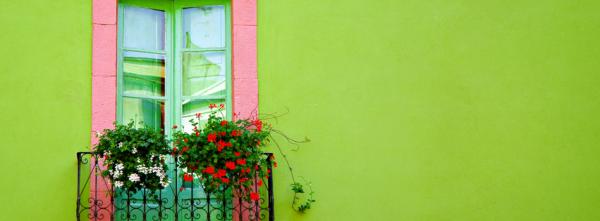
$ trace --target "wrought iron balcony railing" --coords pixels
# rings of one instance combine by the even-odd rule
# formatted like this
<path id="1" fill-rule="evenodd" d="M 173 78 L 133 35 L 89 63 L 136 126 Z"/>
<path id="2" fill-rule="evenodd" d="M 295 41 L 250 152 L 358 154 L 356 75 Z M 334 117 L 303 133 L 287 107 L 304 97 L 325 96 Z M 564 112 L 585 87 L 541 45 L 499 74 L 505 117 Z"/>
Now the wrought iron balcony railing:
<path id="1" fill-rule="evenodd" d="M 273 178 L 270 173 L 267 180 L 262 181 L 265 185 L 255 185 L 261 196 L 260 201 L 246 202 L 241 197 L 236 197 L 231 189 L 224 189 L 217 192 L 205 192 L 198 182 L 183 182 L 179 175 L 180 171 L 176 167 L 176 158 L 169 162 L 170 177 L 174 181 L 166 188 L 153 194 L 144 190 L 134 193 L 130 193 L 112 188 L 108 179 L 100 175 L 103 164 L 96 154 L 89 152 L 77 152 L 78 167 L 77 182 L 77 209 L 76 213 L 77 221 L 98 221 L 102 220 L 113 221 L 161 221 L 165 220 L 172 221 L 209 221 L 213 220 L 224 221 L 245 221 L 274 220 Z"/>

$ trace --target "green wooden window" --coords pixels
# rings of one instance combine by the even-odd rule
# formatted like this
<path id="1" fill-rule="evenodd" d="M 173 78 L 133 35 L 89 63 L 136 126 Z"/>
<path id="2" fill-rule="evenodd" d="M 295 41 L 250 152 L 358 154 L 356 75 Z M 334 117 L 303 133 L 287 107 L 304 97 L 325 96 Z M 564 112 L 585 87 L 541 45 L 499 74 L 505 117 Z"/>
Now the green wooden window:
<path id="1" fill-rule="evenodd" d="M 163 128 L 168 135 L 173 125 L 181 126 L 185 130 L 191 130 L 188 122 L 197 112 L 207 113 L 209 103 L 226 104 L 226 115 L 230 118 L 231 108 L 231 65 L 230 2 L 223 0 L 206 0 L 202 1 L 192 0 L 122 0 L 119 4 L 118 66 L 117 121 L 125 123 L 131 121 L 142 122 L 156 128 Z"/>
<path id="2" fill-rule="evenodd" d="M 209 103 L 226 104 L 226 116 L 230 119 L 231 107 L 231 59 L 230 4 L 228 0 L 119 0 L 118 28 L 117 121 L 123 123 L 131 121 L 142 122 L 153 127 L 162 129 L 170 136 L 172 126 L 177 125 L 186 130 L 191 130 L 188 120 L 199 112 L 207 114 Z M 183 182 L 179 177 L 175 177 L 173 170 L 169 170 L 171 179 L 178 179 L 178 186 L 173 186 L 162 193 L 164 197 L 172 198 L 173 191 L 177 191 Z M 201 188 L 195 183 L 194 196 L 200 199 L 204 194 Z M 182 196 L 190 195 L 192 185 L 183 185 Z M 130 196 L 140 202 L 141 192 Z M 117 194 L 115 203 L 119 204 L 124 196 Z M 116 214 L 117 220 L 123 218 L 122 214 Z M 132 213 L 142 217 L 139 211 Z M 187 220 L 184 216 L 178 220 Z M 178 204 L 185 199 L 181 197 Z"/>

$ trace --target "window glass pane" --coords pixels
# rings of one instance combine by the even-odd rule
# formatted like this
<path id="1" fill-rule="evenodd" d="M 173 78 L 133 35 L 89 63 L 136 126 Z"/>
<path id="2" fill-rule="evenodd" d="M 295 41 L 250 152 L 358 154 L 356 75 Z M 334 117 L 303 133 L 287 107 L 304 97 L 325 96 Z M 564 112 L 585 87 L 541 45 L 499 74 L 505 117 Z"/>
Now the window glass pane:
<path id="1" fill-rule="evenodd" d="M 164 96 L 165 92 L 165 56 L 163 55 L 125 51 L 123 57 L 124 92 L 127 94 L 145 95 L 152 96 Z"/>
<path id="2" fill-rule="evenodd" d="M 183 130 L 187 132 L 192 132 L 193 127 L 189 121 L 192 119 L 196 118 L 196 113 L 202 113 L 200 121 L 201 125 L 205 124 L 207 121 L 209 113 L 210 113 L 209 104 L 215 104 L 218 106 L 226 103 L 225 99 L 212 99 L 210 100 L 182 100 L 182 113 L 181 126 L 183 126 Z M 222 111 L 223 117 L 228 116 L 225 110 Z"/>
<path id="3" fill-rule="evenodd" d="M 164 102 L 158 100 L 148 99 L 135 98 L 123 97 L 123 122 L 127 123 L 133 120 L 137 126 L 141 122 L 152 127 L 156 129 L 164 129 Z"/>
<path id="4" fill-rule="evenodd" d="M 183 48 L 200 48 L 221 47 L 225 47 L 225 11 L 224 6 L 220 5 L 216 6 L 207 6 L 196 8 L 187 8 L 183 10 Z"/>
<path id="5" fill-rule="evenodd" d="M 183 92 L 183 96 L 216 96 L 225 97 L 226 93 L 225 60 L 225 54 L 222 52 L 185 52 L 183 55 L 183 60 L 182 77 L 183 83 L 182 87 Z"/>
<path id="6" fill-rule="evenodd" d="M 165 13 L 162 11 L 145 8 L 126 6 L 124 9 L 124 48 L 132 48 L 154 50 L 164 50 L 165 40 Z"/>

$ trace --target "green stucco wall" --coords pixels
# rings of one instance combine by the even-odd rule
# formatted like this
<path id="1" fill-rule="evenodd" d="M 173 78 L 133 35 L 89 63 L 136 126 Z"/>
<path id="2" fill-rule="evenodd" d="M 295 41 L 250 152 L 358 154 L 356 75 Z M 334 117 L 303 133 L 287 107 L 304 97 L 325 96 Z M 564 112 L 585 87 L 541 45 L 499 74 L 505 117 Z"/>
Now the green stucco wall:
<path id="1" fill-rule="evenodd" d="M 309 136 L 312 142 L 289 154 L 297 172 L 313 181 L 318 202 L 305 216 L 295 215 L 289 208 L 289 178 L 281 166 L 276 172 L 277 220 L 600 220 L 600 148 L 600 88 L 600 61 L 600 2 L 564 0 L 544 1 L 412 1 L 390 0 L 371 1 L 259 0 L 259 71 L 261 112 L 290 112 L 275 125 L 295 137 Z M 87 149 L 90 134 L 91 48 L 91 1 L 62 0 L 58 1 L 21 0 L 0 2 L 0 49 L 1 138 L 0 157 L 1 183 L 0 220 L 74 220 L 76 164 L 74 152 Z"/>
<path id="2" fill-rule="evenodd" d="M 76 178 L 76 163 L 75 152 L 89 148 L 90 131 L 91 67 L 91 1 L 69 0 L 52 1 L 40 0 L 13 0 L 0 2 L 0 26 L 2 30 L 0 37 L 0 104 L 0 143 L 0 221 L 36 221 L 53 220 L 60 221 L 75 220 Z"/>
<path id="3" fill-rule="evenodd" d="M 313 142 L 290 154 L 297 173 L 313 180 L 318 204 L 301 219 L 289 210 L 288 176 L 281 167 L 276 173 L 277 220 L 377 220 L 544 220 L 600 220 L 600 83 L 600 1 L 549 0 L 545 1 L 523 0 L 514 1 L 434 0 L 325 1 L 321 0 L 260 0 L 258 24 L 260 105 L 262 113 L 290 111 L 276 126 L 293 136 L 308 136 Z"/>

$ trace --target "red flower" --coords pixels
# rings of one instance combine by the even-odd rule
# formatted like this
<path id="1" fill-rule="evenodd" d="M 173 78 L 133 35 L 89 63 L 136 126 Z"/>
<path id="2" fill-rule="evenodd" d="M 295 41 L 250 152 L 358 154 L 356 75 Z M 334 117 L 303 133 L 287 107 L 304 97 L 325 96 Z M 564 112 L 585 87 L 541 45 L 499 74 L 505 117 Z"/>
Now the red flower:
<path id="1" fill-rule="evenodd" d="M 221 181 L 226 184 L 228 184 L 230 180 L 227 178 L 221 178 Z"/>
<path id="2" fill-rule="evenodd" d="M 246 159 L 237 159 L 236 162 L 238 165 L 246 165 Z"/>
<path id="3" fill-rule="evenodd" d="M 178 126 L 177 125 L 173 125 L 173 129 L 177 129 Z"/>
<path id="4" fill-rule="evenodd" d="M 199 136 L 199 131 L 196 131 L 195 134 L 197 136 Z"/>
<path id="5" fill-rule="evenodd" d="M 234 152 L 234 154 L 237 158 L 238 157 L 240 156 L 240 152 Z"/>
<path id="6" fill-rule="evenodd" d="M 221 140 L 220 139 L 217 143 L 217 148 L 218 152 L 221 152 L 223 148 L 227 145 L 226 142 L 225 142 Z"/>
<path id="7" fill-rule="evenodd" d="M 263 125 L 261 120 L 257 119 L 258 120 L 254 120 L 253 123 L 256 128 L 256 131 L 260 132 L 262 129 L 262 127 Z"/>
<path id="8" fill-rule="evenodd" d="M 222 125 L 220 126 L 225 126 L 229 123 L 228 122 L 227 120 L 222 120 L 220 124 Z"/>
<path id="9" fill-rule="evenodd" d="M 186 138 L 184 138 L 184 143 L 187 143 L 188 141 L 188 139 Z"/>
<path id="10" fill-rule="evenodd" d="M 223 104 L 221 104 L 218 106 L 222 109 L 224 109 L 225 105 Z"/>
<path id="11" fill-rule="evenodd" d="M 217 172 L 216 176 L 218 177 L 222 177 L 226 176 L 226 171 L 222 169 L 219 169 Z"/>
<path id="12" fill-rule="evenodd" d="M 230 142 L 226 142 L 225 145 L 227 147 L 232 147 L 232 143 Z"/>
<path id="13" fill-rule="evenodd" d="M 263 183 L 262 180 L 259 179 L 257 182 L 258 187 L 259 186 L 262 186 Z"/>
<path id="14" fill-rule="evenodd" d="M 278 162 L 273 162 L 273 166 L 276 168 L 278 164 L 276 163 Z"/>
<path id="15" fill-rule="evenodd" d="M 234 162 L 229 161 L 225 163 L 225 167 L 231 170 L 234 170 L 236 166 Z"/>
<path id="16" fill-rule="evenodd" d="M 185 182 L 192 182 L 193 180 L 193 176 L 190 174 L 186 173 L 183 178 Z"/>
<path id="17" fill-rule="evenodd" d="M 182 188 L 181 186 L 179 190 L 181 193 L 184 189 L 183 185 Z"/>
<path id="18" fill-rule="evenodd" d="M 216 104 L 209 104 L 209 108 L 212 109 L 212 108 L 216 108 Z"/>
<path id="19" fill-rule="evenodd" d="M 214 167 L 210 166 L 206 167 L 203 171 L 204 173 L 211 174 L 215 173 L 215 171 Z"/>
<path id="20" fill-rule="evenodd" d="M 184 146 L 182 150 L 182 154 L 183 153 L 189 150 L 189 147 L 185 146 Z"/>
<path id="21" fill-rule="evenodd" d="M 239 182 L 242 183 L 248 181 L 249 179 L 245 177 L 241 178 L 240 178 Z"/>
<path id="22" fill-rule="evenodd" d="M 239 136 L 240 134 L 238 130 L 234 130 L 231 132 L 231 136 Z"/>
<path id="23" fill-rule="evenodd" d="M 201 117 L 201 113 L 199 112 L 200 113 L 196 113 L 196 117 L 199 118 Z"/>
<path id="24" fill-rule="evenodd" d="M 216 141 L 216 137 L 217 137 L 215 133 L 210 133 L 209 135 L 208 133 L 207 140 L 209 142 L 214 142 Z"/>
<path id="25" fill-rule="evenodd" d="M 226 132 L 222 131 L 224 132 L 219 132 L 219 136 L 223 136 L 221 137 L 226 136 Z"/>
<path id="26" fill-rule="evenodd" d="M 257 146 L 260 146 L 261 145 L 261 141 L 259 140 L 257 140 Z"/>
<path id="27" fill-rule="evenodd" d="M 259 194 L 255 192 L 251 192 L 253 193 L 250 193 L 250 198 L 254 201 L 258 201 L 260 198 Z"/>

